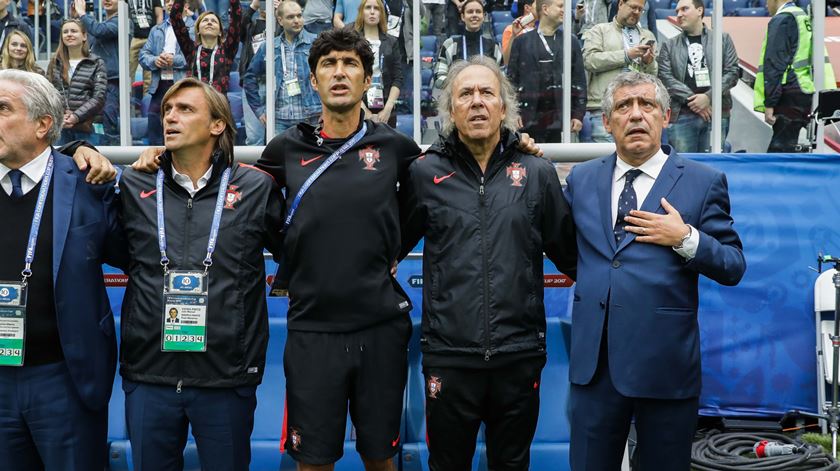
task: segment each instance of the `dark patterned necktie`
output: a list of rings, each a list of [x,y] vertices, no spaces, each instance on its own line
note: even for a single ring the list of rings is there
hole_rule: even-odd
[[[22,185],[22,171],[18,169],[8,171],[8,175],[12,184],[12,191],[10,196],[14,199],[18,199],[23,196]]]
[[[631,210],[637,209],[637,199],[635,190],[633,188],[633,182],[643,171],[636,169],[631,169],[624,174],[625,182],[624,187],[618,198],[618,208],[616,221],[614,227],[614,233],[617,244],[621,244],[626,235],[625,227],[627,223],[624,219]]]

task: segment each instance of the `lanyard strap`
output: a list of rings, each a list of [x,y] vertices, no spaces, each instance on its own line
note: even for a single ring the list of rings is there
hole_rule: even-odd
[[[293,50],[291,56],[294,63],[293,73],[294,77],[289,76],[287,69],[287,64],[285,52],[286,47],[281,39],[281,58],[283,70],[283,76],[284,82],[288,78],[292,78],[297,79],[297,67],[295,55]],[[290,44],[290,47],[293,49],[293,45]]]
[[[385,11],[387,16],[391,16],[391,13],[389,5],[387,0],[383,0],[383,4],[385,8]],[[400,0],[400,10],[399,17],[402,18],[404,12],[405,6],[404,0]]]
[[[205,275],[212,264],[212,255],[215,249],[225,196],[231,171],[230,166],[223,171],[221,178],[209,236],[206,256],[203,262],[205,269]],[[163,193],[164,173],[162,169],[158,169],[156,184],[156,199],[158,238],[161,257],[160,262],[164,269],[164,273],[168,272],[169,259],[166,253],[167,245],[165,229],[165,223],[163,197]]]
[[[631,37],[630,36],[633,29],[626,27],[622,27],[622,37],[625,47],[625,51],[635,46],[630,41]],[[639,41],[641,41],[641,32],[638,30],[634,30],[639,33]]]
[[[302,186],[295,197],[284,222],[284,232],[290,227],[297,209],[303,196],[312,184],[336,161],[346,152],[363,138],[366,132],[366,123],[363,123],[361,130],[358,132],[347,141],[315,170],[307,179]]]
[[[555,55],[550,48],[543,34],[542,33],[538,33],[538,34],[547,53],[548,53],[553,59]],[[554,37],[553,35],[553,38],[556,42],[556,32]]]
[[[53,171],[53,156],[50,154],[44,174],[41,181],[41,185],[33,217],[31,224],[29,237],[25,257],[25,266],[21,273],[23,279],[21,284],[26,285],[28,278],[32,276],[31,265],[34,260],[37,239],[49,188]]]
[[[210,57],[209,72],[209,78],[207,82],[212,84],[212,82],[214,75],[215,57],[219,46],[214,46]],[[201,82],[202,78],[200,62],[200,58],[203,47],[199,44],[196,56],[196,66],[198,78]]]
[[[464,61],[468,60],[467,49],[466,35],[462,35],[462,43],[463,49],[462,53]],[[479,55],[484,55],[483,40],[482,36],[480,35],[478,36],[479,48]]]

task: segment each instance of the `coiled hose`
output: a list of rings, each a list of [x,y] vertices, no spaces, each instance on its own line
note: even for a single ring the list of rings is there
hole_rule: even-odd
[[[725,433],[715,430],[710,432],[703,438],[695,441],[692,447],[692,469],[698,471],[738,471],[753,470],[768,471],[772,470],[785,471],[840,471],[840,465],[818,445],[801,443],[785,435],[776,433],[763,433],[759,435],[744,433]],[[761,440],[775,441],[784,444],[792,444],[801,447],[799,453],[788,455],[756,458],[752,447]]]

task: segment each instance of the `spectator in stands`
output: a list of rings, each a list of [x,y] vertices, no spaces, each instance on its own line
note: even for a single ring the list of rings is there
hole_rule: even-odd
[[[644,10],[640,16],[639,24],[642,28],[647,29],[653,33],[654,38],[658,38],[658,34],[656,22],[656,17],[655,10],[651,7],[651,3],[649,1],[645,1],[644,6]],[[611,0],[608,21],[612,21],[617,13],[620,0]]]
[[[485,55],[495,60],[501,66],[503,59],[500,47],[493,39],[483,36],[481,30],[484,20],[484,8],[482,0],[467,0],[462,4],[461,17],[465,25],[465,34],[453,36],[444,41],[441,47],[438,60],[435,66],[435,87],[442,88],[447,77],[449,68],[456,60],[466,60],[473,55]]]
[[[704,7],[703,0],[680,0],[676,6],[677,20],[683,32],[663,42],[658,58],[658,75],[671,94],[671,112],[668,136],[669,142],[676,151],[686,153],[711,152],[711,96],[712,92],[711,71],[714,66],[712,43],[710,32],[703,23]],[[723,32],[722,114],[721,145],[725,142],[729,127],[729,119],[732,102],[730,89],[737,84],[740,73],[738,56],[730,36]]]
[[[0,69],[14,69],[27,71],[45,75],[44,71],[35,63],[35,56],[32,45],[28,37],[23,32],[15,30],[9,33],[6,37],[0,53]]]
[[[239,0],[230,0],[230,20],[228,30],[225,35],[222,30],[222,24],[219,16],[216,12],[207,11],[201,14],[195,22],[195,39],[189,33],[189,28],[184,21],[184,0],[175,0],[170,12],[170,22],[179,46],[185,57],[190,71],[190,75],[210,84],[222,94],[226,94],[229,86],[230,75],[239,44],[242,9]]]
[[[754,87],[754,110],[764,113],[765,122],[773,127],[773,135],[768,148],[768,152],[793,152],[800,151],[797,146],[801,130],[808,124],[813,95],[816,91],[812,71],[812,35],[810,19],[807,13],[793,3],[780,0],[767,0],[767,7],[771,18],[762,48],[763,54],[760,59]],[[832,66],[825,51],[824,81],[826,89],[836,89],[836,82]]]
[[[260,8],[260,0],[252,0],[250,5],[244,7],[242,19],[241,36],[242,48],[240,52],[239,71],[240,81],[242,82],[255,54],[266,41],[266,10]],[[247,93],[242,93],[243,117],[246,130],[246,145],[265,145],[265,125],[252,110],[247,99]],[[258,86],[258,100],[255,105],[265,105],[265,77],[260,75],[256,79]],[[281,18],[281,0],[273,0],[275,18]],[[283,33],[283,27],[277,22],[275,32],[275,36]]]
[[[147,119],[148,123],[147,130],[148,141],[150,145],[163,145],[163,129],[161,119],[161,103],[165,94],[174,83],[184,78],[189,70],[189,66],[177,42],[171,22],[171,18],[167,18],[163,23],[155,26],[151,29],[147,40],[140,52],[140,62],[143,68],[151,72],[152,79],[149,91],[151,97],[148,110]],[[192,36],[194,23],[189,7],[185,6],[184,22]],[[174,0],[165,0],[165,8],[167,12],[171,11]]]
[[[129,76],[133,81],[139,62],[139,53],[143,46],[147,40],[151,28],[156,25],[162,23],[163,19],[163,15],[162,0],[128,0],[129,14],[132,26],[131,40],[129,52]],[[151,74],[147,71],[143,71],[143,91],[144,95],[148,91],[151,80]]]
[[[333,21],[333,26],[336,28],[343,28],[348,25],[352,26],[355,22],[359,7],[363,0],[336,0]]]
[[[94,145],[98,143],[98,134],[94,133],[93,125],[94,119],[100,115],[103,109],[108,86],[106,66],[102,59],[88,50],[86,29],[79,19],[67,19],[61,25],[61,42],[48,67],[47,76],[64,97],[65,105],[60,143],[64,144],[76,140],[84,140]]]
[[[382,0],[364,0],[360,7],[355,24],[356,31],[362,34],[369,43],[374,54],[373,73],[370,86],[365,95],[362,106],[365,111],[367,119],[388,124],[392,127],[396,127],[396,114],[392,114],[403,83],[402,57],[398,47],[397,38],[388,34],[386,12]]]
[[[449,0],[421,0],[428,16],[428,34],[436,36],[439,43],[442,43],[446,37],[445,30],[446,32],[447,26],[446,15],[449,3]],[[452,0],[453,2],[459,0]]]
[[[513,44],[508,72],[519,96],[522,127],[538,142],[561,142],[562,138],[563,110],[562,81],[564,58],[563,41],[561,28],[564,14],[564,0],[538,0],[540,22],[537,30],[533,30],[519,37]],[[574,134],[580,131],[586,110],[586,79],[579,39],[572,36],[572,49],[569,55],[572,62],[571,97],[571,130]]]
[[[276,97],[275,104],[275,133],[279,134],[300,122],[305,122],[315,126],[318,122],[321,111],[321,102],[309,79],[311,74],[307,59],[315,36],[303,29],[302,11],[300,5],[294,1],[285,1],[280,3],[278,13],[283,31],[282,35],[273,39],[273,52],[275,56]],[[266,74],[265,62],[266,48],[264,43],[257,52],[243,79],[243,84],[251,109],[258,116],[264,127],[267,119],[265,102],[259,99],[259,90],[258,79]]]
[[[584,40],[586,31],[596,25],[609,22],[610,12],[611,0],[581,0],[583,13],[583,17],[580,22],[579,33]]]
[[[411,332],[410,301],[389,272],[400,250],[397,185],[412,159],[421,152],[416,143],[384,124],[364,119],[360,104],[373,72],[373,55],[368,42],[351,27],[323,32],[314,42],[308,58],[313,82],[323,102],[323,121],[317,127],[303,122],[270,141],[257,165],[272,174],[292,201],[299,193],[304,180],[319,166],[332,159],[331,154],[342,151],[344,155],[309,187],[318,197],[305,193],[285,232],[287,251],[284,259],[288,274],[288,290],[291,298],[285,359],[287,421],[281,445],[298,463],[298,470],[328,470],[343,454],[348,401],[356,431],[356,446],[367,471],[394,471],[392,457],[399,452],[403,394],[407,376],[407,347]]]
[[[597,142],[612,142],[612,137],[605,129],[605,122],[602,118],[601,103],[607,86],[613,78],[623,71],[633,70],[654,75],[658,72],[655,58],[655,39],[652,33],[638,25],[640,16],[644,8],[645,0],[621,0],[618,11],[613,21],[594,25],[584,33],[583,59],[586,70],[591,74],[589,80],[587,106],[592,126],[592,141]]]
[[[0,281],[0,287],[4,308],[4,337],[13,332],[23,352],[4,347],[0,353],[0,416],[0,462],[5,470],[65,469],[100,470],[107,468],[108,405],[117,361],[114,322],[103,280],[102,263],[125,268],[127,255],[118,221],[113,185],[89,185],[69,156],[51,148],[61,134],[64,99],[42,75],[18,70],[1,70],[0,77],[0,208],[6,228],[0,234]],[[37,234],[30,259],[26,259],[29,234]],[[9,318],[10,307],[25,306],[25,314]],[[28,293],[21,304],[15,304],[23,285]],[[10,332],[8,325],[19,320],[19,327]],[[21,284],[21,269],[28,272]],[[43,198],[43,206],[39,212],[37,202]],[[31,230],[33,219],[41,222]]]
[[[304,7],[303,16],[306,30],[316,36],[322,32],[333,28],[333,10],[334,0],[307,0]]]
[[[99,144],[106,145],[118,145],[120,133],[119,124],[119,93],[120,87],[118,61],[118,23],[117,14],[118,0],[103,0],[102,6],[105,12],[105,20],[101,22],[86,14],[85,0],[74,0],[73,6],[71,10],[72,16],[79,18],[87,31],[90,39],[90,50],[104,61],[107,75],[107,89],[103,111],[103,119],[104,135]]]
[[[554,166],[547,160],[518,151],[516,92],[495,61],[481,55],[454,64],[438,102],[445,129],[441,138],[410,166],[404,198],[406,211],[402,214],[402,258],[425,236],[423,255],[424,273],[434,273],[423,290],[423,372],[426,384],[426,420],[430,471],[470,470],[480,424],[485,425],[488,470],[527,470],[539,411],[541,372],[546,362],[545,309],[543,302],[543,252],[563,272],[574,278],[576,268],[575,227]]]
[[[274,133],[279,134],[300,122],[316,125],[321,115],[321,101],[310,80],[308,57],[315,35],[303,29],[303,13],[299,4],[292,0],[280,3],[277,13],[284,33],[274,39],[274,75],[276,79],[276,91],[274,123]],[[265,62],[266,48],[264,43],[257,52],[242,80],[249,104],[264,126],[266,122],[265,102],[259,99],[259,77],[265,77]]]
[[[572,382],[568,407],[571,425],[570,460],[572,470],[620,470],[632,418],[636,429],[639,470],[690,470],[692,445],[696,429],[701,380],[700,342],[697,315],[699,274],[726,286],[737,285],[746,269],[740,238],[733,228],[726,178],[722,172],[685,158],[659,142],[670,113],[668,91],[656,76],[632,71],[616,75],[607,86],[602,104],[607,131],[614,136],[617,151],[610,156],[575,165],[567,179],[567,195],[577,229],[578,268],[572,318],[569,376]]]
[[[157,175],[126,168],[120,180],[121,212],[132,261],[123,314],[120,372],[126,394],[126,422],[135,470],[182,469],[188,426],[192,429],[201,463],[208,469],[249,470],[251,432],[254,424],[255,394],[265,369],[268,330],[263,249],[280,254],[283,196],[269,175],[250,166],[234,164],[235,129],[227,98],[205,82],[187,77],[172,85],[162,101],[166,151],[161,157]],[[180,326],[163,327],[172,307],[179,310]],[[178,286],[202,286],[201,295],[187,289],[178,293]],[[179,277],[193,280],[189,285],[179,283]]]
[[[535,29],[536,27],[539,15],[537,5],[537,0],[520,0],[518,3],[518,11],[522,12],[522,15],[513,20],[511,24],[506,26],[503,31],[501,45],[505,65],[509,64],[510,53],[513,40],[526,33]]]
[[[16,17],[11,13],[9,11],[10,0],[0,0],[0,44],[3,44],[6,38],[14,31],[21,31],[26,34],[31,43],[33,39],[33,33],[32,29],[26,21]],[[5,49],[0,52],[0,54],[5,54]]]

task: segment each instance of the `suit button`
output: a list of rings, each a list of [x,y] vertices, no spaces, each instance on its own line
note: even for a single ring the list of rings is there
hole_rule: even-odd
[[[615,268],[619,268],[621,265],[620,261],[616,260],[614,262],[613,260],[612,267]]]
[[[599,303],[601,308],[604,309],[606,307],[606,303],[603,301],[602,301]]]

